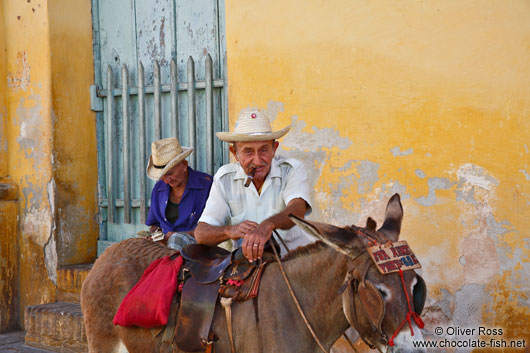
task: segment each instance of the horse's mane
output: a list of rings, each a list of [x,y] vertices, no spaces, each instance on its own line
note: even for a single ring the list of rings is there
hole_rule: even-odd
[[[293,250],[289,251],[286,255],[281,258],[282,262],[289,261],[298,258],[307,256],[318,252],[323,249],[329,247],[321,241],[317,241],[304,246],[300,246]]]

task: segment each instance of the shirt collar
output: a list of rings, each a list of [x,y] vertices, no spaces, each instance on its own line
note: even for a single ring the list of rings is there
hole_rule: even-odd
[[[204,185],[200,182],[200,175],[194,170],[190,167],[188,167],[188,175],[187,188],[196,189],[204,189]]]

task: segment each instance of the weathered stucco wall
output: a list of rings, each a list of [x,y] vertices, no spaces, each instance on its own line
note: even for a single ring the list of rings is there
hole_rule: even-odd
[[[95,115],[90,112],[88,89],[93,80],[90,0],[75,1],[7,0],[2,2],[2,14],[4,42],[0,48],[5,57],[5,73],[2,77],[7,82],[6,99],[0,103],[0,114],[4,110],[7,116],[6,123],[8,174],[12,182],[18,185],[20,191],[18,204],[19,222],[18,244],[20,296],[20,314],[29,305],[56,301],[57,267],[70,264],[89,262],[95,258],[98,232],[96,217],[97,165],[96,154]]]
[[[7,63],[5,50],[0,50],[0,79],[0,103],[0,177],[6,176],[8,172],[6,127],[7,117],[7,80],[3,79],[7,77],[6,64]],[[4,13],[3,8],[3,3],[0,1],[0,49],[5,47],[5,39],[3,17],[1,14]]]
[[[18,250],[17,241],[18,191],[17,187],[5,178],[0,178],[0,332],[15,330],[18,326],[18,320],[19,316],[18,309],[19,298],[18,275],[18,258],[17,254]]]
[[[405,215],[402,237],[408,240],[423,264],[423,274],[429,287],[427,329],[448,325],[476,328],[480,325],[505,328],[503,338],[530,337],[528,322],[530,315],[529,287],[530,175],[530,7],[528,1],[482,1],[332,2],[281,1],[275,0],[244,2],[229,0],[226,4],[226,15],[230,121],[232,127],[241,109],[252,106],[268,110],[276,128],[292,124],[292,130],[281,142],[282,152],[302,159],[308,168],[314,187],[314,199],[318,207],[311,218],[340,225],[364,223],[366,216],[373,215],[381,222],[387,198],[394,192],[400,192],[404,203]]]
[[[50,37],[52,88],[54,158],[53,162],[54,178],[56,186],[56,216],[58,261],[60,265],[66,265],[92,262],[96,257],[99,232],[97,220],[97,164],[96,115],[90,109],[89,87],[94,81],[93,65],[91,0],[55,0],[47,2],[50,22]]]
[[[9,170],[10,177],[19,187],[19,249],[20,313],[25,306],[31,304],[53,301],[55,297],[55,288],[52,280],[56,270],[56,254],[54,236],[54,186],[52,166],[52,142],[50,56],[46,2],[33,0],[32,2],[4,1],[3,7],[7,76],[7,114],[8,118],[7,131]]]
[[[17,242],[18,190],[15,184],[10,181],[8,177],[8,163],[6,127],[7,119],[7,88],[6,53],[5,48],[4,21],[3,16],[0,15],[0,79],[0,103],[0,294],[0,332],[16,329],[18,325],[18,258],[17,254],[18,250]],[[3,3],[0,1],[0,14],[3,14]]]

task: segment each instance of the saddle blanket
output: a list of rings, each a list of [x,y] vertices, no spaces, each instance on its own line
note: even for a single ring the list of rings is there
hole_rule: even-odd
[[[177,287],[177,278],[181,267],[183,263],[183,259],[180,255],[175,259],[166,256],[152,262],[144,272],[140,280],[129,292],[123,300],[113,320],[114,325],[127,326],[136,326],[150,328],[166,325],[169,317],[171,303]]]

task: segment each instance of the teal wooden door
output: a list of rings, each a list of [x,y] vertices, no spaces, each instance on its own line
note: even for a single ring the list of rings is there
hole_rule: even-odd
[[[92,0],[95,78],[91,91],[92,108],[97,114],[98,164],[100,220],[100,241],[99,252],[111,243],[134,236],[139,231],[147,228],[144,224],[149,205],[150,194],[154,183],[145,177],[145,170],[150,153],[150,145],[155,139],[177,136],[183,145],[195,148],[189,163],[196,169],[212,174],[229,159],[225,148],[213,133],[227,129],[226,60],[224,18],[224,0]]]

